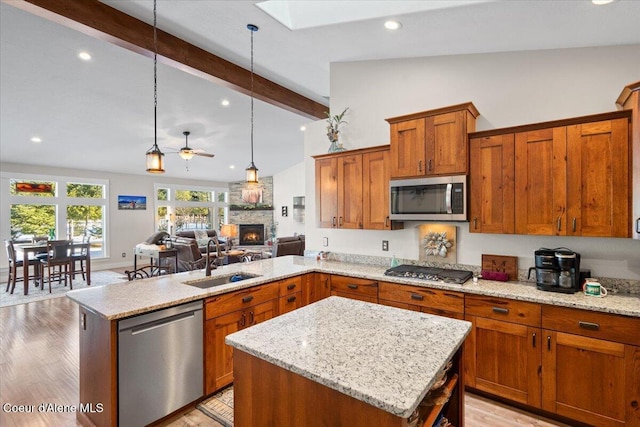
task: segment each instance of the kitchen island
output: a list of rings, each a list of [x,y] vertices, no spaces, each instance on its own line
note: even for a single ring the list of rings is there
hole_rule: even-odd
[[[441,411],[426,404],[434,395],[428,394],[436,381],[441,380],[443,371],[449,360],[453,362],[444,386],[436,388],[440,394],[453,391],[444,411],[455,425],[463,425],[462,407],[463,403],[460,349],[472,326],[468,322],[383,306],[334,296],[227,336],[226,342],[234,348],[235,426],[286,425],[323,426],[328,425],[361,426],[392,426],[423,425],[428,416],[437,417]]]

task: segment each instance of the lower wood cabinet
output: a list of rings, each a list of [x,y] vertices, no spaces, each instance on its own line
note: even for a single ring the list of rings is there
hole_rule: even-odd
[[[552,306],[544,306],[542,320],[543,331],[542,360],[542,409],[595,426],[640,426],[640,319]]]
[[[472,330],[465,343],[465,385],[521,403],[540,407],[540,366],[541,306],[537,304],[498,298],[467,295],[465,299],[465,319],[473,323]]]
[[[433,314],[453,318],[460,319],[464,319],[464,294],[458,292],[434,289],[416,286],[406,285],[384,282],[380,282],[378,295],[380,303],[385,305]]]
[[[377,303],[378,301],[378,282],[372,280],[336,275],[332,275],[330,280],[331,284],[331,295],[355,299],[363,301]]]
[[[303,288],[302,293],[302,306],[307,305],[328,297],[331,295],[331,283],[330,281],[331,275],[327,273],[311,273],[303,276],[302,283]]]

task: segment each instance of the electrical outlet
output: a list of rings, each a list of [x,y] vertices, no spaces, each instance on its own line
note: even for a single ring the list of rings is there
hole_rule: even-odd
[[[122,255],[123,258],[126,258],[126,252],[123,252]]]
[[[382,251],[388,251],[389,249],[388,240],[383,240],[382,243]]]
[[[328,237],[323,237],[323,246],[326,247],[328,246]]]

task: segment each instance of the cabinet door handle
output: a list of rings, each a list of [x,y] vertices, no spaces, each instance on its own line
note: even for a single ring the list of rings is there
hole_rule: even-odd
[[[572,231],[575,232],[576,230],[576,217],[573,217],[572,222]]]
[[[354,290],[358,288],[358,285],[354,284],[348,284],[348,288],[350,289],[354,289]]]
[[[432,159],[429,159],[428,164],[428,170],[429,172],[432,171]]]
[[[339,227],[342,227],[343,223],[343,217],[341,216],[339,217],[339,221],[338,223]]]
[[[240,324],[241,327],[245,326],[246,321],[246,317],[244,313],[243,313],[241,317]]]
[[[475,217],[473,221],[474,225],[474,229],[477,229],[477,217]]]
[[[296,284],[290,284],[288,285],[287,286],[287,290],[291,290],[295,288],[296,286]]]
[[[411,299],[420,301],[424,300],[424,296],[417,294],[413,294],[412,292],[411,297]]]
[[[384,226],[387,227],[389,226],[389,216],[387,216],[386,218],[385,216],[385,221]]]
[[[296,301],[296,296],[292,296],[287,299],[287,303],[291,303],[295,301]]]
[[[533,348],[536,348],[536,333],[533,333],[532,336],[532,344]]]
[[[242,302],[245,303],[251,302],[254,298],[252,295],[247,296],[242,298]]]
[[[334,217],[336,216],[332,217],[332,227],[336,227],[336,217]]]
[[[418,165],[418,172],[422,172],[422,160],[419,160]]]
[[[324,281],[325,289],[329,288],[328,287],[328,280],[330,279],[326,278]]]
[[[492,311],[495,313],[503,314],[507,314],[509,313],[509,309],[505,308],[497,307],[492,307]]]
[[[252,311],[251,310],[249,314],[250,316],[249,324],[253,324],[255,319],[254,318],[254,312]]]
[[[590,330],[594,330],[595,331],[599,330],[600,325],[598,323],[594,323],[590,322],[579,321],[579,327]]]
[[[549,336],[547,336],[547,343],[548,351],[552,350],[551,349],[551,337]]]
[[[561,217],[558,217],[557,224],[557,230],[560,231],[561,231]]]

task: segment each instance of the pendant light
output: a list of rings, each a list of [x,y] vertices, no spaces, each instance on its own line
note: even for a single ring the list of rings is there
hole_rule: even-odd
[[[252,24],[248,24],[247,27],[251,32],[251,138],[250,136],[251,144],[251,161],[250,165],[246,169],[246,182],[249,184],[258,184],[258,170],[254,163],[253,158],[253,150],[254,128],[254,100],[253,96],[254,86],[253,59],[253,33],[258,31],[258,27]]]
[[[154,53],[154,144],[146,153],[146,171],[150,173],[164,173],[164,155],[160,150],[157,144],[157,49],[156,6],[156,0],[154,0],[153,7],[153,31]]]

